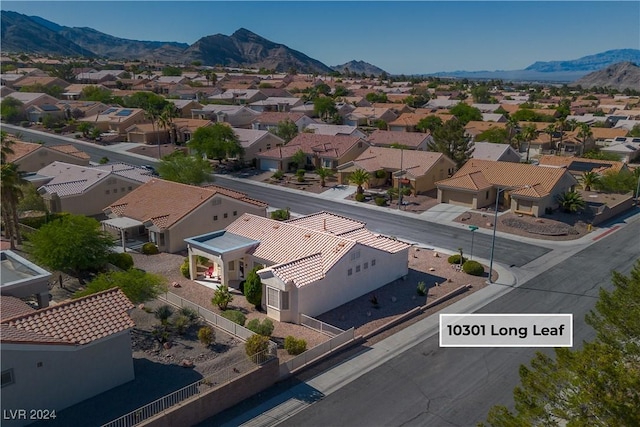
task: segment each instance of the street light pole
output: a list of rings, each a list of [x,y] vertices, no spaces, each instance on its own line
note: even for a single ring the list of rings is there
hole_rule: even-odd
[[[475,231],[480,227],[471,225],[470,224],[469,229],[470,229],[472,234],[471,247],[470,256],[470,260],[473,260],[473,253],[474,237]]]
[[[402,201],[402,189],[401,185],[402,183],[403,155],[403,149],[404,148],[400,147],[401,156],[400,163],[400,174],[398,178],[398,207],[399,211],[401,209]]]
[[[516,190],[524,188],[529,188],[529,185],[521,185],[523,186],[508,187],[502,188],[498,188],[496,198],[493,226],[493,233],[492,238],[490,258],[489,273],[489,284],[493,284],[492,275],[493,268],[494,254],[496,235],[498,214],[498,210],[500,197],[503,192],[507,190]]]

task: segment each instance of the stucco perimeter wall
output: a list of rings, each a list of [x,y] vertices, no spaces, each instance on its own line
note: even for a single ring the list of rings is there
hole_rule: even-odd
[[[596,215],[595,216],[592,222],[592,225],[596,226],[607,220],[612,218],[626,211],[631,209],[634,205],[633,197],[629,195],[629,198],[624,200],[618,204],[607,208],[603,210],[603,212]]]
[[[165,412],[143,422],[138,426],[161,427],[188,426],[197,424],[239,403],[245,399],[270,387],[279,380],[279,360],[276,357],[258,368],[243,375],[223,386],[211,390],[184,402]]]

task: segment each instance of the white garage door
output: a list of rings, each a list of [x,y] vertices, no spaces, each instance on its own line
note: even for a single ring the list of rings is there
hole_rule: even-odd
[[[277,171],[279,166],[279,162],[276,160],[265,159],[261,159],[260,162],[260,170],[267,171]]]

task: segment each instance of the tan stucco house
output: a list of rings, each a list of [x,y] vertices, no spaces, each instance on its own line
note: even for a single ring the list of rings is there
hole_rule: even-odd
[[[47,146],[41,144],[25,142],[16,140],[11,146],[13,153],[7,154],[7,163],[13,163],[17,165],[19,170],[23,172],[35,172],[48,165],[56,161],[68,163],[83,166],[88,166],[90,161],[90,156],[71,145]]]
[[[284,222],[248,214],[243,215],[224,229],[187,239],[192,280],[196,273],[197,256],[207,257],[214,263],[216,273],[224,284],[243,279],[255,267],[261,268],[257,272],[263,284],[263,304],[268,316],[279,321],[300,323],[300,315],[316,316],[403,277],[408,273],[408,243],[369,232],[363,222],[326,212],[320,212]]]
[[[537,217],[544,215],[547,208],[554,209],[558,207],[556,197],[565,192],[574,190],[578,182],[566,169],[544,167],[522,163],[513,163],[496,161],[471,159],[450,178],[437,182],[439,203],[448,203],[476,209],[495,205],[498,192],[500,197],[498,204],[510,208],[512,211]]]
[[[160,251],[174,253],[186,249],[187,245],[183,239],[207,232],[213,229],[222,229],[246,212],[260,216],[266,216],[267,203],[250,198],[245,194],[214,185],[203,187],[199,187],[154,178],[130,193],[108,205],[103,211],[109,218],[103,222],[103,228],[118,237],[133,238],[141,236],[156,244]]]
[[[411,188],[412,194],[419,194],[427,192],[436,188],[436,182],[451,176],[455,169],[455,162],[441,153],[380,147],[370,147],[354,160],[337,167],[339,184],[347,184],[349,176],[352,172],[358,169],[363,169],[370,173],[370,180],[364,187],[369,188],[385,186],[398,187],[398,180],[402,181],[402,186]],[[384,176],[377,177],[375,172],[384,171]]]

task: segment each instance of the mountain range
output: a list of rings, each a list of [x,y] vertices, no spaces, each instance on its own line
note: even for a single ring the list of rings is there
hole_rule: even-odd
[[[112,36],[87,27],[65,27],[36,16],[29,16],[2,10],[1,15],[1,37],[3,53],[30,53],[59,56],[81,56],[91,58],[104,58],[116,60],[132,60],[155,61],[177,64],[187,64],[198,61],[204,65],[221,65],[229,67],[263,68],[283,72],[295,69],[300,72],[312,72],[324,74],[334,71],[344,72],[346,68],[358,74],[377,75],[384,73],[382,69],[363,61],[353,61],[331,67],[283,44],[272,42],[242,27],[230,36],[219,34],[204,36],[191,45],[175,42],[129,40]],[[435,73],[430,76],[481,79],[522,80],[548,82],[572,82],[590,73],[621,62],[640,64],[640,49],[618,49],[604,52],[572,60],[560,61],[536,62],[523,70],[461,71]]]

